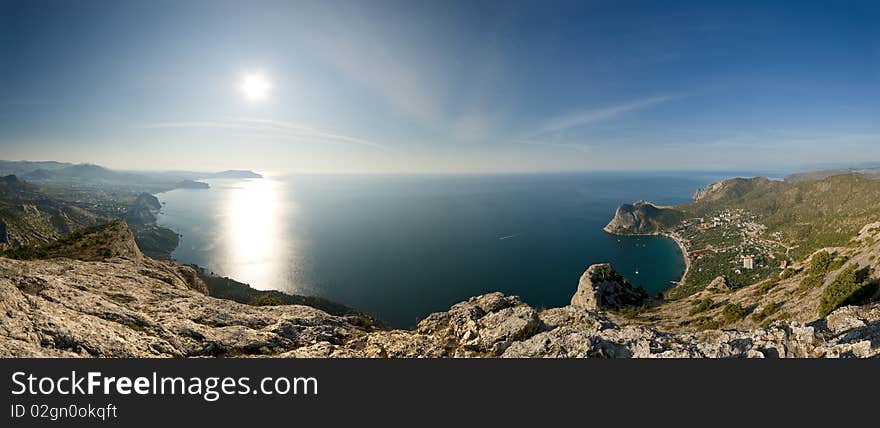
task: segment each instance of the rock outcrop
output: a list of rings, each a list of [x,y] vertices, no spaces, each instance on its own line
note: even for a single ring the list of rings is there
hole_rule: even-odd
[[[161,203],[155,196],[148,193],[141,193],[134,202],[127,210],[125,216],[126,221],[131,225],[136,226],[145,226],[154,224],[157,216],[161,208]]]
[[[537,311],[516,297],[495,293],[474,297],[425,318],[414,330],[386,330],[363,324],[363,319],[351,316],[335,316],[309,306],[295,305],[256,307],[206,296],[204,286],[192,270],[173,263],[128,255],[118,255],[97,262],[65,258],[25,261],[0,258],[0,357],[185,357],[208,356],[240,357],[257,356],[286,357],[577,357],[695,358],[699,357],[880,357],[880,304],[838,309],[824,320],[811,323],[777,321],[766,328],[747,330],[713,330],[672,333],[641,325],[624,325],[612,319],[612,313],[592,308],[589,297],[573,298],[573,305]],[[615,299],[593,298],[598,308],[633,302],[639,293],[617,282]],[[613,271],[604,264],[588,268],[589,284],[615,283]]]
[[[644,201],[639,201],[634,204],[624,204],[618,207],[613,218],[604,228],[606,232],[614,234],[631,235],[654,234],[658,233],[676,224],[681,218],[682,214],[674,208],[658,206],[650,202]]]
[[[719,292],[726,292],[731,290],[728,279],[723,276],[719,276],[712,280],[705,289]]]
[[[711,184],[704,188],[698,189],[693,196],[693,202],[715,202],[724,199],[735,198],[757,189],[769,189],[783,186],[784,182],[770,180],[764,177],[756,177],[752,178],[733,178]]]
[[[305,306],[255,307],[208,297],[206,287],[192,268],[144,257],[137,253],[116,255],[98,262],[65,258],[25,261],[0,258],[0,355],[11,357],[164,357],[270,355],[320,342],[339,344],[359,330],[356,320],[332,316],[319,310]]]
[[[571,305],[591,310],[608,309],[613,310],[640,305],[644,303],[648,296],[644,289],[632,286],[626,279],[614,270],[610,264],[596,264],[589,267],[580,278],[577,289],[571,300]]]

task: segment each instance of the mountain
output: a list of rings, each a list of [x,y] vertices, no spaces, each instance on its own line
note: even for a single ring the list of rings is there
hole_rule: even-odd
[[[10,161],[0,160],[0,175],[12,175],[23,176],[28,173],[39,170],[47,172],[66,167],[72,164],[52,161]]]
[[[209,189],[210,185],[206,183],[192,180],[185,179],[175,184],[175,188],[186,189]]]
[[[156,171],[119,171],[93,164],[73,164],[58,162],[0,161],[0,174],[13,174],[27,181],[70,188],[87,189],[98,188],[104,190],[118,192],[142,192],[155,193],[179,188],[198,189],[208,188],[209,184],[196,181],[201,178],[230,178],[239,179],[262,178],[260,174],[247,170],[230,170],[213,173],[207,173],[183,171],[166,172]]]
[[[777,190],[785,184],[783,182],[770,180],[764,177],[756,177],[751,179],[743,178],[734,178],[711,184],[705,188],[697,190],[693,197],[693,201],[697,203],[701,202],[705,204],[738,198],[760,191],[768,191]]]
[[[263,178],[263,176],[259,174],[249,170],[228,170],[223,172],[212,173],[205,175],[200,178],[212,178],[235,179],[248,179]]]
[[[36,191],[35,187],[19,179],[14,175],[3,176],[0,180],[0,195],[7,197],[11,197],[19,195],[24,195]]]
[[[642,224],[656,224],[657,233],[673,235],[685,246],[690,266],[682,283],[667,292],[667,297],[676,298],[700,291],[719,276],[725,277],[734,288],[753,284],[780,272],[782,264],[801,261],[821,248],[845,245],[865,224],[880,220],[880,181],[856,174],[845,174],[809,181],[775,181],[760,177],[748,179],[736,178],[713,184],[697,192],[693,202],[659,211],[644,210],[638,223],[632,223],[625,208],[609,222],[608,232],[623,234],[655,233],[651,228],[645,229]],[[676,217],[678,221],[670,223]]]
[[[611,222],[605,226],[604,230],[609,233],[650,234],[658,233],[665,229],[678,223],[681,219],[681,211],[667,207],[661,207],[646,201],[639,201],[632,205],[628,204],[621,205],[617,210]]]
[[[90,164],[75,164],[51,170],[42,169],[38,169],[25,174],[22,177],[27,180],[36,181],[56,181],[66,183],[80,183],[114,185],[122,185],[144,183],[153,183],[158,181],[146,174],[116,171],[98,165]]]
[[[36,186],[19,179],[13,175],[3,177],[0,181],[0,224],[3,232],[0,236],[0,250],[21,245],[37,245],[47,243],[62,236],[106,221],[106,217],[92,212],[79,205],[64,202],[47,196]]]
[[[820,180],[831,176],[847,174],[854,174],[864,176],[870,178],[880,178],[880,167],[874,166],[857,168],[852,167],[848,168],[831,169],[794,173],[784,177],[784,181],[789,182]]]

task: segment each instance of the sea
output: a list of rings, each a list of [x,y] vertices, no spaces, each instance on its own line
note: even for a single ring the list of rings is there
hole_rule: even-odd
[[[323,297],[377,316],[395,327],[410,328],[426,316],[472,296],[495,291],[516,295],[535,308],[567,305],[584,271],[590,264],[608,262],[633,283],[653,294],[662,292],[680,278],[685,266],[682,253],[674,241],[660,236],[626,237],[609,235],[602,230],[620,204],[643,200],[672,205],[688,202],[697,189],[731,174],[690,173],[577,173],[473,175],[279,175],[256,179],[205,180],[211,189],[178,189],[157,195],[163,205],[158,223],[181,234],[180,246],[171,255],[180,262],[197,264],[219,275],[227,276],[257,288]]]

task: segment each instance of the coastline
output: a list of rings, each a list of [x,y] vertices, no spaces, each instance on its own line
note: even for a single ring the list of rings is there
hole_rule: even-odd
[[[661,236],[673,240],[677,245],[681,251],[685,266],[685,268],[680,278],[673,287],[670,287],[667,291],[684,283],[690,270],[691,262],[688,249],[682,238],[675,233],[669,232],[639,233],[625,234],[615,233],[608,230],[607,227],[602,230],[611,235],[624,236]]]
[[[690,269],[691,262],[690,258],[689,251],[682,238],[675,233],[660,232],[656,234],[669,238],[673,240],[679,247],[682,253],[685,265],[685,269],[680,279],[676,285],[677,286],[684,284]]]

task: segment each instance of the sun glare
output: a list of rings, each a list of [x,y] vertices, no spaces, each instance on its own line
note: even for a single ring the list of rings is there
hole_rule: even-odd
[[[252,73],[244,76],[240,85],[240,89],[243,95],[247,100],[254,101],[258,101],[266,99],[271,85],[269,81],[265,75],[258,73]]]

